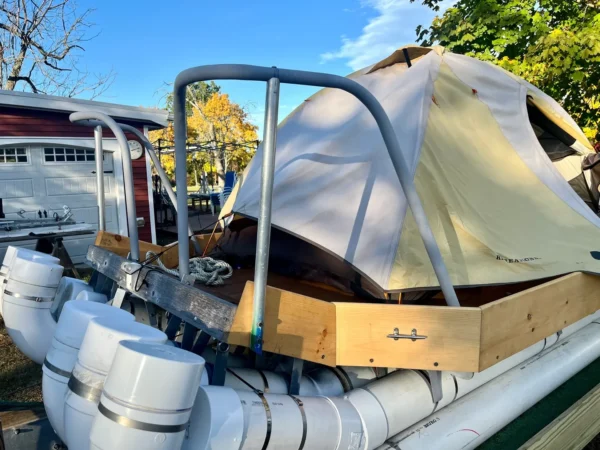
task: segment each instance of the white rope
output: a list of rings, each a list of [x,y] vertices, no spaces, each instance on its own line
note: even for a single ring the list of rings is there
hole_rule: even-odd
[[[210,286],[224,285],[224,280],[229,278],[233,275],[233,270],[231,266],[225,262],[220,260],[216,260],[209,257],[196,257],[190,259],[189,266],[190,276],[200,283]],[[155,259],[160,268],[166,272],[179,277],[179,271],[176,269],[170,269],[165,266],[159,258]],[[150,251],[146,252],[146,259],[155,258],[156,254]]]

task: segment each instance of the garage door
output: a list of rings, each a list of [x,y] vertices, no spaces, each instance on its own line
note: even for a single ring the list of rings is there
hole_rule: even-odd
[[[56,212],[62,215],[64,204],[72,209],[74,220],[95,225],[97,230],[98,218],[96,193],[95,156],[93,149],[85,148],[37,145],[0,147],[0,196],[3,200],[4,211],[7,218],[18,218],[17,212],[24,210],[24,217],[36,218],[38,211],[47,211],[49,218]],[[107,230],[115,233],[119,231],[113,157],[112,152],[104,152],[105,193]],[[94,235],[66,237],[64,242],[74,262],[79,263],[84,261],[88,246],[94,242]],[[33,249],[36,243],[29,241],[12,244]],[[7,244],[0,244],[0,258],[3,258]]]

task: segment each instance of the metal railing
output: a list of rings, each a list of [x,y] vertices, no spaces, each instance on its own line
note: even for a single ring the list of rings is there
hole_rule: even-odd
[[[94,126],[95,146],[96,144],[95,155],[97,172],[96,177],[97,182],[99,215],[99,228],[104,231],[105,225],[104,182],[104,177],[102,143],[102,129],[98,126],[98,122],[91,124],[86,121],[93,120],[98,121],[111,129],[117,140],[120,148],[123,160],[123,167],[126,211],[130,241],[130,256],[133,261],[140,261],[140,255],[135,196],[131,156],[130,149],[125,135],[120,126],[109,116],[103,113],[95,111],[81,111],[72,113],[69,117],[70,122],[77,123],[85,121],[82,125]]]
[[[171,185],[167,175],[161,165],[156,153],[153,145],[147,137],[136,128],[130,125],[121,123],[116,124],[125,132],[129,132],[133,134],[141,140],[152,161],[170,200],[174,206],[177,213],[177,202],[176,195]],[[94,126],[96,135],[96,130],[100,129],[100,142],[96,141],[96,153],[101,149],[102,129],[101,129],[103,122],[96,120],[82,120],[78,123],[89,126]],[[194,235],[191,225],[188,219],[188,235],[192,240],[197,254],[203,253],[200,245]],[[102,215],[104,215],[104,195],[102,192]],[[99,207],[100,210],[100,199],[98,199]]]
[[[186,87],[191,83],[213,80],[242,80],[267,82],[265,122],[257,242],[253,306],[252,349],[258,353],[262,353],[264,302],[266,288],[271,221],[271,209],[273,188],[277,117],[280,83],[325,87],[341,89],[353,95],[364,104],[376,120],[402,188],[406,197],[447,303],[451,306],[460,306],[453,286],[414,184],[413,177],[403,156],[391,122],[378,100],[365,88],[356,82],[347,78],[329,74],[246,65],[231,64],[202,66],[188,69],[178,74],[174,87],[174,94],[175,170],[178,199],[179,272],[183,280],[189,273],[189,243],[186,237],[187,210],[186,123]]]

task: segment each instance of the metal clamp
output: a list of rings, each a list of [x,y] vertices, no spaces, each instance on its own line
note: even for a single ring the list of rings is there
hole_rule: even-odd
[[[436,371],[428,370],[427,375],[429,379],[430,390],[432,395],[432,399],[433,403],[437,404],[443,399],[442,376],[442,371]]]
[[[190,286],[194,286],[195,282],[195,278],[191,275],[189,274],[187,275],[183,275],[181,279],[181,282],[186,285]]]
[[[422,340],[427,339],[427,336],[417,334],[417,329],[412,329],[411,334],[409,335],[400,334],[399,332],[399,328],[394,328],[394,332],[393,334],[389,334],[388,333],[387,338],[391,338],[395,340],[396,341],[400,339],[411,339],[413,342],[417,340]]]
[[[142,265],[136,262],[128,261],[121,264],[121,269],[125,274],[125,278],[124,280],[125,284],[125,288],[130,291],[135,292],[138,290],[138,280],[142,271],[143,267]]]

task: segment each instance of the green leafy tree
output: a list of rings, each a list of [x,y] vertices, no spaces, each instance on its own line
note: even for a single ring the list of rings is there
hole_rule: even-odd
[[[207,83],[203,81],[188,85],[186,96],[186,111],[189,117],[191,116],[194,108],[198,108],[199,106],[204,104],[215,94],[219,94],[222,88],[213,81]],[[173,112],[173,93],[170,91],[166,98],[166,107],[168,111]]]
[[[600,114],[600,0],[460,0],[436,18],[429,27],[417,26],[417,41],[424,46],[439,44],[451,51],[494,63],[529,81],[560,102],[584,130],[589,138],[598,141]],[[439,7],[441,0],[424,0],[423,4],[435,10]]]

